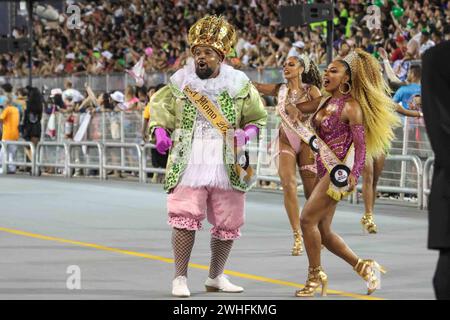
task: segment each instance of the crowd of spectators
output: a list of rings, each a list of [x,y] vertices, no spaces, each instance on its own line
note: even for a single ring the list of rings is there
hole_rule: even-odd
[[[237,68],[260,68],[279,67],[288,55],[306,53],[318,64],[326,63],[326,27],[324,23],[314,23],[300,27],[282,28],[278,16],[278,5],[292,3],[297,1],[249,0],[202,0],[198,1],[182,0],[117,0],[100,2],[90,1],[76,1],[81,10],[81,26],[72,30],[67,22],[68,16],[62,12],[60,21],[48,21],[35,17],[34,26],[35,39],[33,61],[33,74],[43,76],[91,74],[95,75],[113,72],[122,72],[132,67],[141,56],[145,56],[145,71],[149,73],[157,71],[174,71],[184,64],[189,57],[186,35],[189,28],[196,20],[207,14],[223,14],[238,30],[238,41],[232,54],[226,58]],[[450,37],[450,1],[436,0],[409,1],[405,0],[348,0],[335,3],[333,56],[344,55],[352,48],[359,47],[377,56],[380,47],[386,50],[392,63],[397,63],[396,67],[401,68],[404,61],[419,59],[422,53],[431,46]],[[10,54],[0,54],[0,75],[23,76],[27,74],[27,59],[26,52]],[[368,8],[372,3],[381,9],[381,28],[370,30],[367,25]],[[26,28],[14,30],[14,36],[18,38],[26,35]],[[402,75],[406,77],[407,69]]]
[[[15,88],[9,83],[3,83],[0,87],[0,137],[2,141],[30,141],[36,146],[42,138],[48,141],[54,140],[71,141],[76,140],[83,120],[88,115],[92,117],[100,113],[105,113],[107,118],[105,136],[101,138],[110,141],[121,141],[121,125],[127,137],[135,137],[133,142],[145,143],[149,141],[147,128],[150,115],[150,107],[148,103],[151,97],[162,85],[150,88],[129,86],[124,91],[100,92],[95,93],[86,85],[85,90],[76,90],[70,80],[66,80],[63,88],[54,88],[46,92],[35,87]],[[83,134],[82,140],[98,139],[102,132],[97,122],[89,122],[91,135]],[[156,168],[165,167],[166,157],[159,156],[152,152],[152,163]],[[10,145],[7,150],[7,156],[10,162],[16,157],[17,145]],[[8,173],[15,173],[16,167],[12,165],[8,165]],[[120,112],[130,113],[120,121]],[[32,158],[30,150],[26,149],[26,154],[29,160]],[[113,173],[120,177],[121,173],[116,170]],[[1,172],[1,153],[0,151],[0,174]],[[114,152],[113,157],[119,158]],[[75,170],[77,175],[79,170]]]
[[[277,14],[279,2],[266,0],[213,0],[192,2],[184,0],[164,1],[148,0],[116,1],[99,4],[95,2],[76,2],[82,9],[81,29],[70,30],[63,18],[60,22],[46,22],[36,18],[33,25],[36,35],[33,74],[43,76],[101,74],[130,70],[143,55],[146,74],[157,71],[169,72],[177,70],[190,58],[186,37],[187,30],[197,19],[207,14],[222,14],[238,28],[238,40],[233,53],[227,57],[227,62],[238,68],[278,68],[288,56],[306,54],[318,64],[326,63],[326,24],[314,23],[304,27],[281,28]],[[387,78],[395,91],[394,100],[407,109],[420,109],[420,58],[425,51],[441,41],[449,39],[450,11],[450,1],[430,1],[375,0],[372,4],[381,9],[381,29],[371,30],[366,26],[367,1],[350,0],[337,2],[334,23],[333,57],[344,57],[354,48],[359,47],[380,58]],[[161,87],[127,86],[124,91],[102,92],[88,94],[89,88],[74,88],[70,81],[66,81],[63,88],[52,88],[46,93],[37,88],[14,88],[6,82],[0,89],[0,134],[3,140],[25,140],[37,144],[43,135],[52,136],[52,127],[48,122],[41,129],[43,114],[47,113],[47,120],[54,114],[64,114],[64,139],[74,139],[74,115],[80,123],[83,115],[104,112],[111,114],[110,131],[113,140],[120,137],[117,113],[133,111],[142,115],[143,122],[141,127],[133,129],[144,143],[148,141],[147,125],[150,115],[148,102],[152,94]],[[0,75],[21,76],[27,74],[25,53],[0,55]],[[156,167],[164,167],[165,161],[152,154]],[[13,157],[16,150],[12,147],[7,157]],[[25,33],[17,29],[15,34],[18,38]]]

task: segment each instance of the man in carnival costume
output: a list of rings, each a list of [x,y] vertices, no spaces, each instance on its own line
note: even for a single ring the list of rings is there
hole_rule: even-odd
[[[257,91],[245,74],[223,63],[225,57],[231,50],[236,41],[235,28],[221,17],[213,16],[206,16],[195,23],[189,30],[188,39],[194,61],[175,73],[170,79],[169,84],[155,93],[151,100],[151,116],[150,131],[155,140],[157,151],[163,154],[170,150],[166,174],[165,189],[169,194],[167,199],[168,215],[168,222],[173,228],[172,240],[175,262],[175,277],[172,284],[172,295],[179,297],[189,297],[190,293],[187,284],[187,269],[195,239],[195,232],[201,228],[201,223],[206,217],[213,226],[211,230],[211,258],[209,276],[205,283],[206,291],[241,292],[245,289],[232,283],[222,274],[234,240],[240,236],[240,228],[244,222],[245,194],[254,184],[247,154],[240,151],[250,139],[257,137],[261,128],[266,124],[267,114]],[[243,162],[242,157],[236,157],[236,153],[244,155]]]

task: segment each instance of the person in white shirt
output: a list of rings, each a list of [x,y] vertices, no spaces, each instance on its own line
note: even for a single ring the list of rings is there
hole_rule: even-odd
[[[303,53],[304,53],[305,43],[302,41],[297,41],[292,44],[292,48],[289,50],[288,57],[293,56],[300,58]]]
[[[409,41],[407,47],[407,54],[409,54],[414,59],[419,59],[426,50],[434,46],[436,44],[431,40],[430,39],[430,34],[428,31],[424,30],[422,32],[417,34],[412,38]]]
[[[71,102],[76,103],[83,101],[85,97],[81,94],[81,92],[75,89],[73,89],[73,85],[71,81],[66,81],[65,84],[65,88],[66,88],[62,93],[63,102],[69,99],[69,97],[73,97],[72,98]]]

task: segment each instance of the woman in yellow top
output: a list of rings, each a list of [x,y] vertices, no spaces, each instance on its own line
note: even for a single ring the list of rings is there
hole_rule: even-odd
[[[19,138],[19,128],[18,130],[20,117],[19,111],[16,107],[11,104],[7,104],[7,107],[3,111],[0,116],[0,122],[2,122],[3,126],[2,141],[17,141]]]
[[[20,115],[19,111],[17,107],[13,106],[13,100],[12,95],[9,93],[7,93],[6,107],[0,115],[0,122],[3,126],[2,137],[2,141],[17,141],[19,138],[19,127]],[[7,149],[7,155],[8,161],[13,161],[17,149],[15,145],[10,145]],[[15,173],[16,166],[12,165],[8,165],[8,173]],[[0,166],[2,162],[3,153],[4,152],[0,151]],[[4,169],[0,167],[1,173]]]

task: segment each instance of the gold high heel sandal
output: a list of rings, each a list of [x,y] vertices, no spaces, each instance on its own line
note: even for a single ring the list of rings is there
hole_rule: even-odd
[[[323,268],[320,266],[315,268],[309,267],[308,270],[308,279],[305,285],[305,287],[295,292],[295,297],[313,297],[317,289],[321,286],[322,288],[321,292],[321,296],[327,296],[328,280],[327,275],[324,273]]]
[[[374,221],[373,218],[373,214],[371,213],[365,213],[361,219],[361,223],[363,228],[363,231],[367,232],[370,234],[376,234],[377,232],[377,226]]]
[[[357,263],[353,269],[366,281],[368,289],[367,295],[372,294],[375,290],[379,288],[380,283],[380,279],[377,277],[376,273],[380,274],[380,272],[384,274],[387,272],[385,268],[377,263],[376,261],[372,260],[366,260],[358,259]]]
[[[293,234],[294,234],[294,244],[292,250],[292,255],[294,256],[298,256],[302,254],[303,252],[303,247],[302,236],[299,230],[295,230]]]

